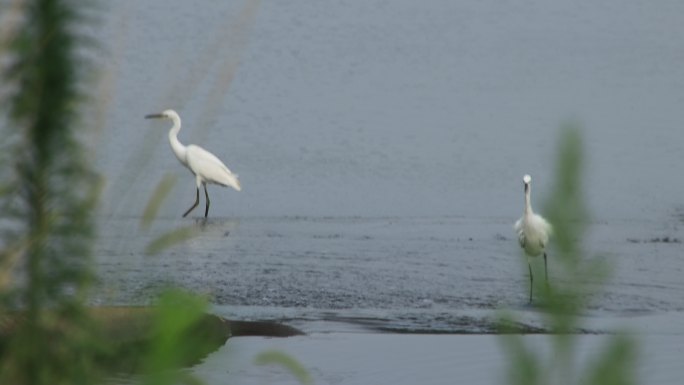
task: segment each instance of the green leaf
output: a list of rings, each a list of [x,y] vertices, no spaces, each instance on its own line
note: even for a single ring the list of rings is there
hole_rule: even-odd
[[[301,383],[305,385],[311,384],[312,380],[307,370],[293,357],[283,352],[275,350],[269,350],[258,354],[255,358],[255,364],[260,365],[278,365],[290,371],[291,374]]]
[[[172,289],[162,294],[154,311],[153,318],[153,328],[151,332],[152,339],[146,361],[146,378],[145,384],[152,385],[159,385],[176,384],[179,376],[178,368],[182,367],[189,353],[196,349],[195,344],[203,343],[189,338],[189,334],[204,314],[208,306],[206,302],[199,297],[176,289]],[[183,383],[197,383],[197,379],[191,376],[185,376]]]
[[[615,335],[609,340],[601,353],[592,360],[592,365],[589,369],[588,377],[585,383],[588,385],[627,385],[636,383],[636,377],[635,372],[637,353],[634,341],[626,335]]]
[[[184,227],[167,232],[159,236],[149,243],[144,252],[148,255],[156,254],[172,246],[187,241],[200,233],[195,228],[191,227]]]
[[[174,186],[177,180],[177,177],[171,174],[166,174],[158,184],[148,201],[141,219],[141,229],[148,229],[153,221],[157,216],[160,207]]]

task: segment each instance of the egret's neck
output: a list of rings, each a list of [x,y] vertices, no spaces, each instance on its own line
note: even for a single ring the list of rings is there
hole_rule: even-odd
[[[186,164],[186,147],[179,141],[177,137],[181,127],[181,122],[179,117],[173,117],[173,125],[168,134],[169,140],[172,150],[178,159],[181,163]]]
[[[533,214],[533,210],[532,210],[530,194],[531,187],[530,185],[526,185],[525,190],[525,214],[529,215]]]

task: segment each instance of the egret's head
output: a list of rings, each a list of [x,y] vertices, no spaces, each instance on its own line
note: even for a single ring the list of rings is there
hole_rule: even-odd
[[[178,120],[179,116],[174,110],[168,109],[160,113],[153,114],[149,114],[144,117],[147,119],[165,119]]]
[[[525,185],[527,185],[531,183],[531,176],[529,174],[525,174],[523,177],[523,181]]]

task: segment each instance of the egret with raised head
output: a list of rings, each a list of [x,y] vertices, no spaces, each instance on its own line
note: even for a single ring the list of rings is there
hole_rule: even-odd
[[[196,181],[196,198],[195,202],[183,215],[183,218],[199,205],[199,194],[200,186],[204,187],[206,201],[205,214],[205,219],[208,215],[210,201],[207,189],[207,183],[230,187],[240,192],[241,187],[237,174],[232,173],[225,165],[224,163],[213,154],[201,147],[192,144],[185,146],[178,140],[178,136],[181,126],[181,120],[178,114],[173,110],[169,109],[157,114],[150,114],[145,116],[146,119],[158,118],[171,120],[173,124],[169,132],[168,136],[171,148],[177,159],[195,175]]]
[[[546,247],[549,237],[552,233],[552,226],[541,216],[535,213],[532,208],[530,196],[531,190],[531,176],[526,174],[523,178],[525,203],[523,216],[515,223],[514,228],[517,234],[519,243],[527,256],[528,265],[530,277],[530,288],[529,301],[532,302],[533,275],[529,257],[534,257],[543,254],[546,280],[548,286],[547,256],[546,251]]]

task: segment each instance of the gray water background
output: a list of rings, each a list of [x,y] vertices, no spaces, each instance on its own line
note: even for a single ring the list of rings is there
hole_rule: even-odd
[[[376,321],[389,328],[452,331],[481,329],[455,312],[513,306],[526,302],[527,276],[511,226],[522,213],[522,174],[533,175],[533,204],[541,212],[551,187],[560,124],[570,120],[582,123],[585,149],[584,190],[592,213],[587,248],[616,265],[614,277],[592,309],[620,313],[684,310],[681,249],[684,187],[681,175],[684,111],[684,3],[677,1],[532,2],[470,1],[262,1],[252,8],[243,2],[127,1],[109,2],[100,38],[105,47],[101,60],[105,81],[98,90],[105,112],[96,152],[97,165],[106,178],[97,255],[102,284],[97,300],[102,303],[146,303],[167,283],[207,294],[218,308],[234,316],[318,320],[351,318]],[[242,179],[242,193],[210,186],[212,203],[209,222],[179,218],[194,198],[194,179],[173,157],[167,143],[168,122],[145,121],[144,114],[175,108],[183,119],[180,141],[199,144],[218,155]],[[155,185],[168,173],[179,177],[151,230],[141,232],[139,220]],[[145,245],[160,234],[187,225],[198,227],[201,236],[153,256],[143,255]],[[202,216],[203,203],[193,216]]]

